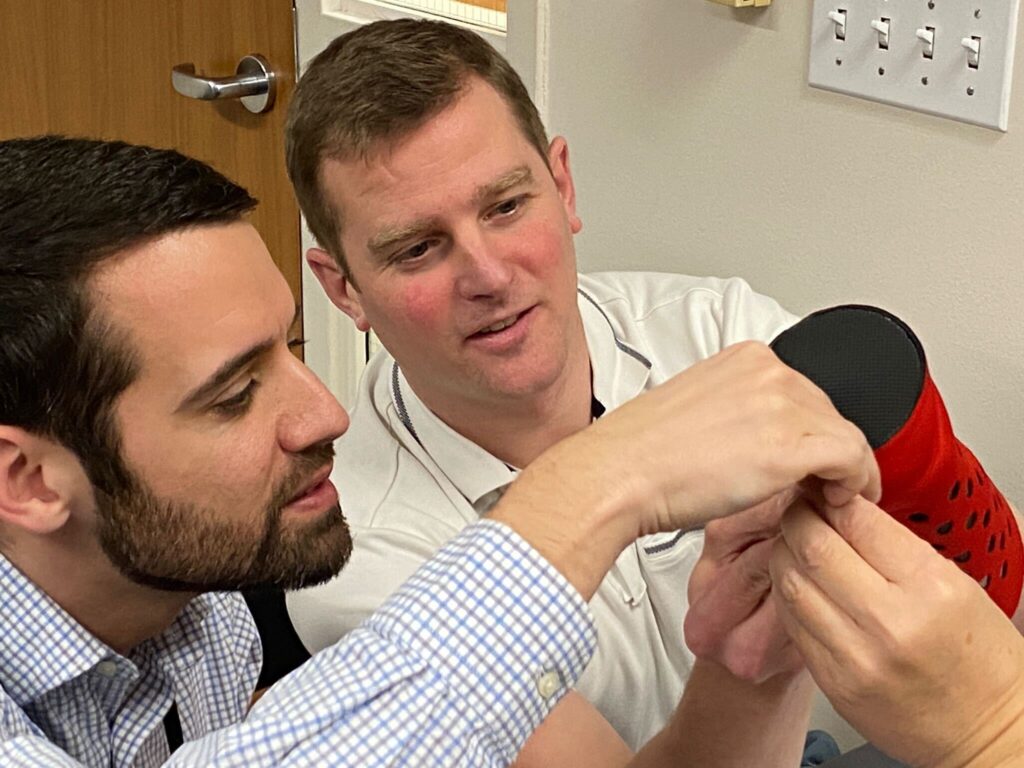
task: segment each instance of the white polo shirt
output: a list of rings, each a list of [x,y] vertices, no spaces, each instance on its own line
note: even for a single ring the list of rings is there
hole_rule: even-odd
[[[287,606],[298,635],[311,652],[329,646],[355,627],[453,535],[488,511],[514,477],[514,470],[446,425],[418,400],[392,356],[383,351],[374,357],[363,376],[349,431],[339,440],[333,478],[355,538],[352,559],[339,576],[324,585],[288,594]],[[592,368],[594,397],[609,411],[727,346],[746,339],[768,341],[797,320],[769,298],[754,293],[744,281],[649,273],[603,273],[579,276],[579,302]],[[683,640],[682,621],[688,607],[687,582],[703,543],[702,530],[647,536],[623,551],[590,603],[599,632],[598,650],[576,686],[635,750],[664,726],[677,704],[694,660]]]

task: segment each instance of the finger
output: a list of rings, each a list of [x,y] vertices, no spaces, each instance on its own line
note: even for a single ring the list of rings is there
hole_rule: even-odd
[[[846,665],[840,660],[843,650],[830,648],[817,639],[803,624],[791,605],[776,591],[772,594],[771,602],[775,605],[780,624],[788,635],[796,652],[823,693],[831,700],[836,688],[836,682]]]
[[[887,579],[868,563],[804,500],[799,500],[792,505],[782,520],[782,535],[789,553],[799,568],[800,576],[811,581],[819,593],[851,620],[870,630],[876,627],[879,607],[888,606],[892,600],[894,589]]]
[[[768,564],[774,540],[765,540],[750,547],[726,567],[721,569],[700,598],[691,604],[684,620],[684,634],[687,644],[696,655],[705,657],[715,654],[718,650],[722,639],[755,612],[768,596],[771,586]]]
[[[790,390],[791,395],[801,392],[806,396],[801,401],[804,406],[809,407],[831,419],[838,418],[845,424],[847,429],[856,432],[850,437],[860,444],[865,472],[857,471],[850,477],[839,478],[827,484],[825,490],[829,497],[830,503],[837,506],[844,504],[854,496],[859,494],[876,503],[881,497],[881,479],[874,453],[859,427],[841,416],[826,393],[813,382],[801,373],[794,371],[797,387]]]
[[[829,525],[850,547],[867,566],[890,582],[903,583],[914,577],[927,560],[936,556],[931,546],[876,505],[864,499],[855,499],[841,507],[824,506],[822,513]]]
[[[841,423],[825,423],[809,429],[797,444],[793,457],[798,463],[802,463],[806,475],[813,475],[823,480],[823,491],[830,503],[839,506],[859,494],[872,498],[880,498],[881,482],[879,468],[869,445],[861,432],[853,425],[845,421]]]
[[[873,452],[865,441],[863,448],[863,456],[860,472],[851,477],[828,481],[822,484],[822,492],[829,505],[836,507],[841,507],[859,495],[875,503],[879,501],[882,493],[881,474]]]
[[[746,510],[709,522],[705,529],[704,557],[715,560],[743,552],[752,544],[776,536],[779,532],[779,527],[782,515],[801,492],[798,487],[793,486]]]
[[[753,614],[738,627],[735,632],[727,636],[723,651],[727,666],[737,677],[759,683],[781,672],[795,672],[803,666],[802,657],[787,633],[779,617],[776,601],[769,596]]]
[[[805,572],[783,538],[774,544],[770,565],[770,571],[773,583],[772,598],[775,602],[780,620],[812,671],[823,666],[834,666],[836,661],[851,658],[852,649],[866,642],[866,635],[853,618],[829,598]]]

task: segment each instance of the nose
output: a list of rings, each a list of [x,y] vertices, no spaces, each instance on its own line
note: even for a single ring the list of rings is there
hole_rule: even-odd
[[[279,422],[279,441],[283,450],[290,453],[300,452],[313,445],[334,440],[347,431],[350,421],[347,411],[312,371],[299,360],[292,358],[294,376],[288,377],[287,390],[283,395],[289,399]]]
[[[455,285],[458,294],[465,299],[473,300],[499,298],[503,296],[513,278],[513,271],[506,255],[477,228],[460,234],[456,242],[458,264]]]

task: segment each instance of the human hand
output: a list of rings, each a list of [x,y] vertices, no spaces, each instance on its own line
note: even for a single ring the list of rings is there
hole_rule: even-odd
[[[782,363],[766,345],[748,342],[731,346],[621,406],[587,428],[556,444],[527,466],[489,516],[512,527],[567,576],[587,599],[625,545],[645,534],[700,527],[715,518],[744,510],[811,477],[820,478],[823,495],[833,503],[841,505],[860,492],[877,500],[881,484],[873,454],[862,432],[838,413],[825,394],[803,376]],[[561,510],[553,519],[551,509]]]
[[[781,362],[765,344],[747,342],[733,345],[615,410],[566,443],[575,441],[574,450],[594,453],[597,467],[614,473],[617,482],[633,488],[644,514],[638,534],[697,527],[710,520],[748,508],[812,476],[822,479],[821,491],[831,504],[842,504],[859,493],[876,500],[880,494],[880,483],[875,457],[861,431],[837,412],[828,397],[806,378]]]
[[[1016,765],[1024,751],[1024,640],[976,582],[872,503],[857,498],[843,507],[825,507],[821,517],[804,499],[796,502],[782,519],[782,538],[776,543],[771,562],[773,597],[781,618],[816,681],[842,716],[886,753],[911,764],[935,767]]]
[[[684,632],[687,644],[697,657],[718,663],[740,679],[758,684],[778,674],[796,672],[803,668],[803,661],[778,617],[776,605],[770,598],[772,589],[769,565],[773,544],[780,534],[780,523],[783,513],[799,492],[791,488],[748,510],[707,523],[702,554],[689,579],[688,590],[690,606],[684,621]]]

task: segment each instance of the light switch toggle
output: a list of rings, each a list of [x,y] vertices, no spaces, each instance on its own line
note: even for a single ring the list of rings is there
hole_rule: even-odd
[[[835,26],[835,38],[839,40],[846,40],[846,10],[842,9],[836,9],[838,10],[833,10],[828,13],[828,18],[834,22]]]
[[[981,39],[975,35],[971,37],[966,37],[961,40],[961,44],[967,51],[967,64],[970,69],[978,69],[980,61],[980,49]]]
[[[934,27],[925,27],[916,30],[916,37],[924,43],[922,51],[922,56],[927,59],[932,59],[934,54],[934,45],[935,31]]]
[[[884,50],[888,50],[889,46],[890,24],[890,18],[883,18],[872,20],[870,26],[878,32],[878,47]]]

